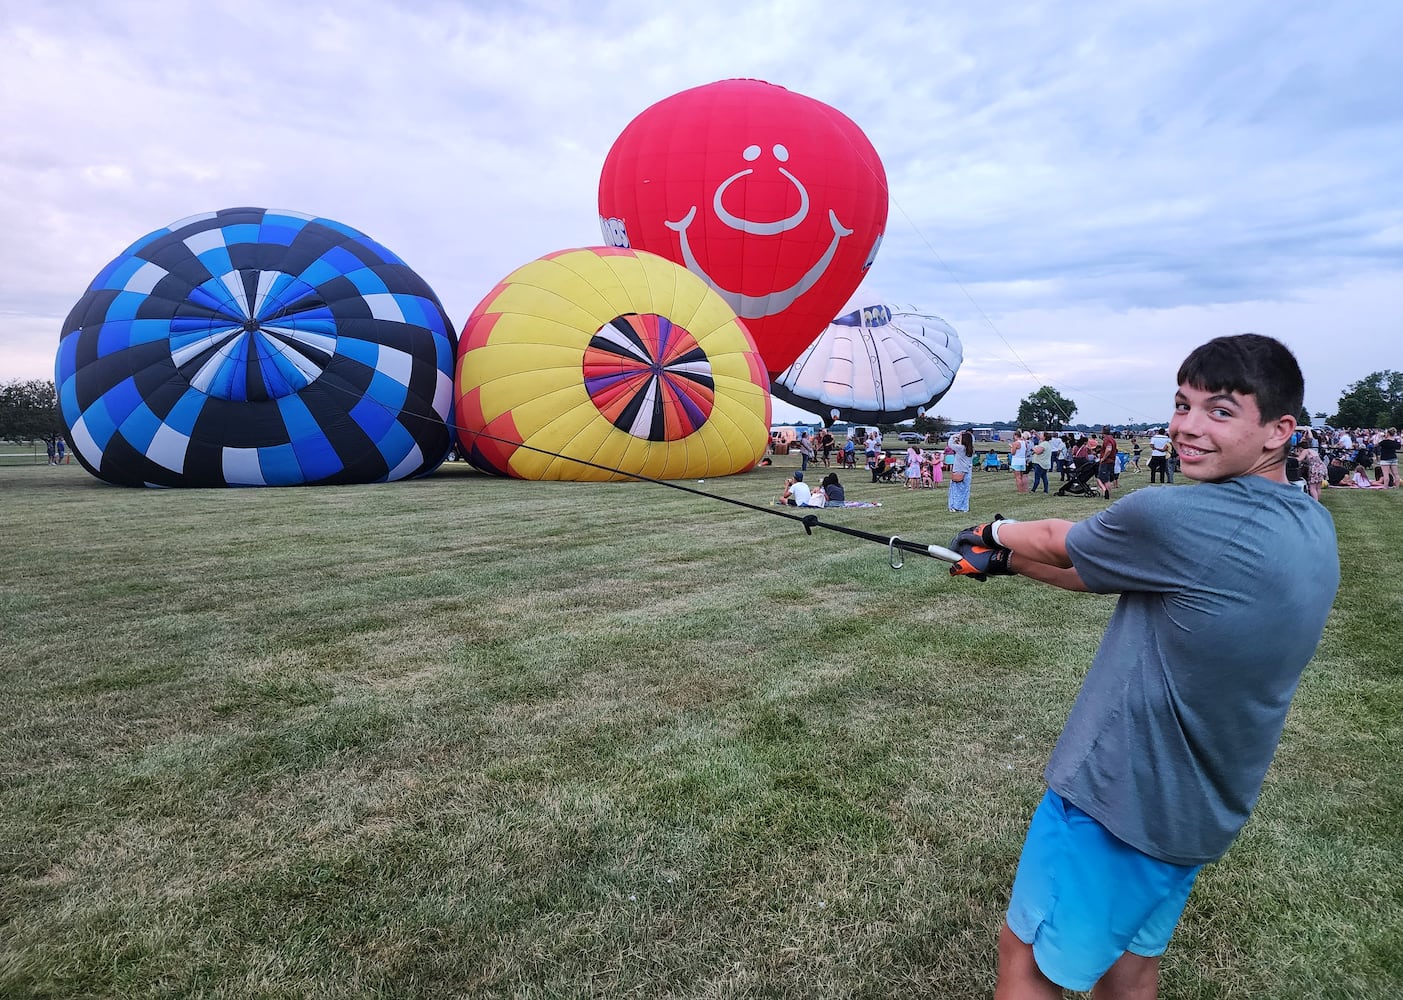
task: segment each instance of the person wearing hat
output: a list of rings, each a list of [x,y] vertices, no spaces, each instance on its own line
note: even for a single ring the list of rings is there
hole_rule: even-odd
[[[804,471],[796,471],[791,478],[787,479],[785,486],[780,498],[781,503],[790,506],[807,506],[811,495],[811,489],[804,481]]]

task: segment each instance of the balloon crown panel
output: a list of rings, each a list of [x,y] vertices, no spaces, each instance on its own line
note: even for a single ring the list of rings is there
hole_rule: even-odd
[[[461,452],[478,468],[500,475],[539,480],[592,480],[705,477],[748,471],[763,457],[770,419],[768,376],[752,338],[727,304],[694,275],[657,255],[616,248],[584,248],[553,253],[513,271],[477,306],[462,332],[456,381],[456,405]]]
[[[187,218],[139,239],[100,272],[65,320],[55,367],[60,406],[75,455],[95,476],[119,485],[186,486],[295,485],[389,481],[427,474],[442,462],[451,444],[451,382],[455,343],[452,327],[432,289],[402,260],[363,234],[339,222],[288,211],[235,208]]]

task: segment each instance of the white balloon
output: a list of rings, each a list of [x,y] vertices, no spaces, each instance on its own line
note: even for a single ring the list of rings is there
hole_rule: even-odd
[[[949,391],[963,359],[963,347],[955,330],[943,319],[911,308],[874,303],[835,319],[792,365],[772,381],[772,394],[811,412],[822,406],[840,409],[850,421],[895,422],[923,414]]]

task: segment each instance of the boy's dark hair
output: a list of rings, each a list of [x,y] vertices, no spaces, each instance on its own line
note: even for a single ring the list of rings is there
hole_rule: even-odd
[[[1249,333],[1216,338],[1197,348],[1182,362],[1176,381],[1206,392],[1235,392],[1255,396],[1263,425],[1284,415],[1298,417],[1303,407],[1304,383],[1299,365],[1291,351],[1278,341],[1266,336]]]

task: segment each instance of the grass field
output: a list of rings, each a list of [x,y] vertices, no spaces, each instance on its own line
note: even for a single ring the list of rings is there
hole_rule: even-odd
[[[161,492],[107,488],[77,465],[0,468],[0,622],[0,997],[759,997],[964,998],[992,991],[997,930],[1027,820],[1043,789],[1040,774],[1113,601],[1001,579],[983,585],[949,579],[942,564],[912,556],[895,572],[883,547],[657,486],[490,481],[455,465],[424,481],[359,488]],[[1383,998],[1403,995],[1403,494],[1327,492],[1345,558],[1343,585],[1322,646],[1302,685],[1258,810],[1229,856],[1202,875],[1163,970],[1165,998]],[[881,509],[825,511],[823,518],[932,543],[990,515],[1084,517],[1099,500],[1015,495],[1009,473],[976,473],[971,514],[948,514],[943,493],[867,484],[863,470],[843,475],[851,499],[880,499]],[[796,459],[694,487],[765,504]]]

